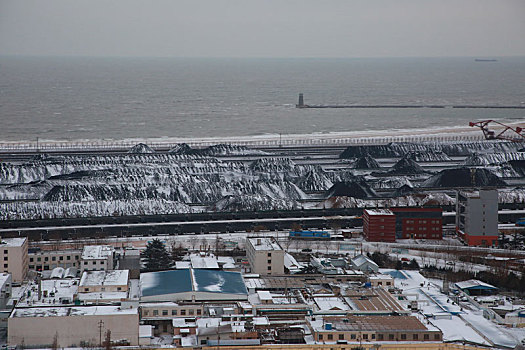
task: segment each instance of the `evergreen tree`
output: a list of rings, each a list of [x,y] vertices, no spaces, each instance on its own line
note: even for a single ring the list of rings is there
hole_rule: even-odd
[[[159,239],[154,239],[148,243],[146,249],[142,252],[141,256],[144,260],[146,271],[152,271],[165,270],[170,268],[172,264],[172,259],[165,246]]]

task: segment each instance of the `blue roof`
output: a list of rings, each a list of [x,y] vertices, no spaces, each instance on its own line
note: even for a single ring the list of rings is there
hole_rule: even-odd
[[[217,270],[195,269],[191,272],[193,272],[195,290],[201,292],[212,292],[234,294],[248,294],[242,275],[238,272],[233,272]]]
[[[143,297],[152,296],[181,293],[194,291],[199,292],[207,292],[218,293],[247,295],[248,292],[243,279],[241,273],[218,270],[196,269],[179,269],[177,270],[171,270],[155,272],[142,273],[140,279],[142,294]]]
[[[186,269],[182,269],[180,270],[171,270],[155,272],[142,273],[140,277],[142,292],[142,296],[148,296],[168,294],[187,292],[192,292],[192,284],[190,270]]]

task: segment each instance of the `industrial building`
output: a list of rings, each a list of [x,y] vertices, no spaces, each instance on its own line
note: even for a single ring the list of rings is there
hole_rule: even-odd
[[[95,346],[100,344],[100,334],[104,335],[106,330],[110,330],[112,339],[117,339],[132,346],[138,345],[139,323],[139,314],[137,308],[123,308],[119,306],[68,306],[61,307],[15,308],[8,320],[8,345],[15,346],[21,344],[33,347],[45,347],[50,348],[56,338],[58,347],[74,347]]]
[[[180,269],[145,273],[141,274],[140,283],[142,295],[141,300],[147,302],[162,301],[160,302],[173,301],[193,301],[216,300],[246,300],[248,297],[248,292],[242,276],[239,272],[234,272],[217,270],[195,269]]]
[[[280,275],[284,274],[284,258],[285,252],[279,244],[279,243],[271,238],[264,237],[260,238],[247,238],[246,251],[247,258],[250,264],[253,273],[264,275]]]
[[[499,237],[498,226],[498,190],[481,190],[472,192],[458,191],[456,203],[456,228],[459,234],[469,246],[496,246]]]
[[[368,241],[389,242],[395,242],[396,238],[396,216],[390,209],[365,209],[363,212],[363,234]]]

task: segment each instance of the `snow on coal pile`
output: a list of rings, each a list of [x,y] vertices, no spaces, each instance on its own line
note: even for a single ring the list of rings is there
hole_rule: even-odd
[[[350,182],[338,182],[333,185],[325,194],[324,198],[339,197],[351,197],[360,199],[364,199],[378,197],[377,193],[364,181],[357,180]]]
[[[228,144],[223,144],[213,145],[203,149],[193,148],[188,145],[184,143],[180,143],[182,144],[178,144],[168,151],[169,153],[174,154],[192,155],[209,156],[226,156],[249,155],[263,155],[268,153],[263,151],[251,149],[245,146],[234,145]]]
[[[405,156],[396,163],[386,174],[391,175],[418,175],[427,173],[423,168],[412,159],[408,156]]]
[[[436,188],[441,187],[469,187],[492,186],[504,186],[507,184],[489,170],[482,168],[455,168],[453,169],[446,169],[431,177],[423,182],[420,187]]]
[[[473,154],[482,152],[491,153],[501,153],[518,152],[519,147],[517,143],[506,141],[447,141],[445,142],[420,142],[416,143],[408,142],[394,142],[384,145],[365,145],[349,146],[340,154],[339,158],[344,159],[362,157],[368,155],[377,158],[392,158],[403,157],[409,153],[418,153],[416,159],[422,161],[437,161],[439,157],[446,161],[446,156],[468,156]]]
[[[128,153],[135,154],[145,154],[154,153],[155,151],[144,143],[139,143],[131,148],[128,152]]]
[[[500,164],[505,163],[510,161],[521,160],[525,160],[525,153],[521,152],[509,152],[507,153],[476,153],[469,157],[465,160],[464,164],[470,166],[482,166],[492,164]]]
[[[0,198],[4,200],[22,200],[0,211],[0,220],[27,219],[53,217],[78,217],[83,209],[88,216],[102,216],[123,213],[127,215],[137,215],[152,212],[153,208],[166,207],[169,212],[190,212],[192,206],[212,208],[238,210],[245,204],[247,210],[289,209],[297,207],[297,201],[306,199],[307,195],[295,183],[300,184],[309,190],[323,191],[334,184],[320,166],[298,165],[287,158],[264,158],[257,161],[247,161],[224,160],[210,156],[163,153],[156,152],[143,154],[83,155],[64,156],[60,158],[44,158],[22,164],[0,163],[1,182],[7,186],[0,186]],[[209,148],[215,153],[223,154],[246,150],[220,146]]]
[[[356,169],[376,169],[381,168],[379,164],[375,159],[368,155],[364,155],[366,156],[359,157],[353,164],[352,162],[351,168]]]

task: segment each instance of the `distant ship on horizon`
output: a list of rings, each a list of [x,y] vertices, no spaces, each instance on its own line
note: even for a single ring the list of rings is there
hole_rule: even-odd
[[[477,58],[476,57],[475,62],[496,62],[499,60],[495,59],[487,59]]]

